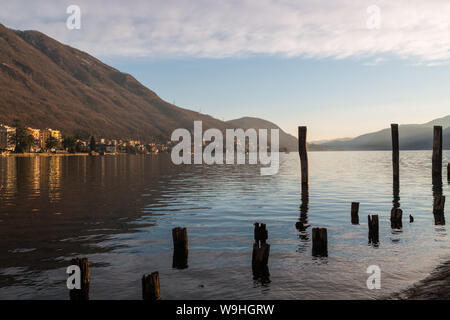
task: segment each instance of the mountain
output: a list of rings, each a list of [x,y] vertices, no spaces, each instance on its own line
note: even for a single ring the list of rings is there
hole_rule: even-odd
[[[145,141],[151,136],[162,135],[169,138],[175,128],[193,128],[193,120],[203,120],[203,128],[212,128],[225,129],[225,123],[206,115],[180,108],[164,101],[155,93],[142,85],[130,75],[121,72],[105,64],[88,54],[63,44],[37,31],[15,31],[7,28],[0,24],[0,123],[10,124],[18,117],[25,125],[36,128],[50,128],[62,130],[64,134],[84,133],[111,138],[138,138]]]
[[[298,145],[297,139],[293,136],[286,133],[279,127],[275,124],[266,120],[261,119],[257,118],[247,117],[243,117],[243,118],[232,120],[226,122],[228,128],[238,128],[247,129],[252,128],[257,130],[262,129],[279,129],[279,149],[282,150],[289,151],[287,152],[297,151]],[[268,137],[270,137],[270,133],[268,131]]]
[[[446,116],[423,124],[415,124],[399,125],[399,141],[400,149],[407,150],[427,150],[432,149],[433,133],[433,126],[440,125],[443,127],[443,149],[450,149],[450,116]],[[387,128],[377,132],[362,135],[350,140],[334,140],[319,144],[321,146],[333,150],[391,150],[392,146],[391,137],[391,129]]]
[[[280,127],[273,123],[263,119],[250,117],[243,117],[243,118],[227,121],[226,123],[228,128],[239,128],[246,129],[253,128],[257,130],[262,129],[279,129],[279,144],[280,150],[284,150],[288,152],[296,152],[298,149],[298,142],[297,138],[283,131]],[[325,150],[325,148],[321,146],[313,144],[309,144],[309,150],[314,151]]]

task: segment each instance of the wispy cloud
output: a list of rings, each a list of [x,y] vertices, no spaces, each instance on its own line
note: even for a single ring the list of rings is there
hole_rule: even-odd
[[[175,56],[216,58],[255,55],[277,55],[291,57],[328,58],[369,57],[377,61],[382,56],[394,56],[423,64],[435,64],[450,61],[450,2],[446,0],[387,0],[369,1],[339,0],[334,1],[324,0],[168,0],[161,1],[135,0],[116,0],[108,1],[86,0],[56,1],[1,0],[0,22],[14,28],[27,29],[37,29],[57,39],[98,56],[111,55],[165,57]],[[66,30],[66,7],[71,4],[79,5],[82,10],[82,30]],[[381,11],[381,24],[379,29],[368,29],[366,25],[369,15],[366,10],[371,5],[377,5]]]

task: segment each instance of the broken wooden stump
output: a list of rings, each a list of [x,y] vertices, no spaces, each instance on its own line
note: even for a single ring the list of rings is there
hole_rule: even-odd
[[[409,215],[410,223],[413,223],[414,221],[414,217],[411,215]]]
[[[268,266],[268,262],[270,251],[270,247],[267,243],[259,244],[255,242],[253,246],[252,263],[252,267],[254,271],[258,271],[263,269]]]
[[[308,166],[307,145],[307,127],[305,126],[299,126],[298,129],[298,150],[300,158],[301,172],[301,177],[302,185],[308,185]]]
[[[268,262],[270,251],[270,245],[266,243],[268,236],[268,232],[265,224],[259,223],[254,223],[254,240],[252,256],[252,266],[253,272],[255,277],[261,274],[265,274],[265,270],[269,268],[267,266]]]
[[[90,280],[89,263],[88,258],[77,258],[72,260],[71,261],[71,265],[75,265],[79,267],[81,272],[80,276],[81,276],[80,280],[81,289],[74,289],[70,290],[70,300],[89,300],[89,292]]]
[[[325,228],[313,228],[312,231],[312,255],[315,256],[320,256],[324,257],[328,256],[327,235],[327,229]]]
[[[442,126],[434,126],[433,143],[432,165],[432,174],[433,180],[440,179],[442,179]]]
[[[142,296],[143,300],[160,300],[160,283],[159,274],[158,272],[154,272],[153,274],[147,275],[144,274],[142,278]]]
[[[173,268],[180,269],[184,269],[188,268],[188,255],[189,247],[188,242],[187,229],[178,227],[172,230],[172,235],[174,248],[173,257]]]
[[[376,245],[379,243],[379,219],[378,215],[371,215],[373,216],[368,215],[368,220],[369,234],[368,239],[369,237],[369,243]]]
[[[268,232],[266,226],[266,224],[260,223],[255,223],[254,226],[254,239],[258,244],[258,242],[265,243],[268,238]]]
[[[445,219],[445,215],[443,214],[434,214],[435,225],[438,226],[444,226],[446,224]]]
[[[403,213],[401,209],[393,207],[391,211],[391,215],[390,219],[391,223],[391,228],[394,229],[402,229],[402,213]]]
[[[351,207],[351,223],[354,224],[359,224],[359,202],[352,202]]]

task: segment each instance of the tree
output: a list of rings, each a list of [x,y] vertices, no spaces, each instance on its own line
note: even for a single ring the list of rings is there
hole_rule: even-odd
[[[74,137],[70,136],[66,137],[65,137],[63,141],[63,147],[70,153],[76,153],[78,148],[77,141],[78,140]]]
[[[16,153],[20,153],[29,152],[32,145],[33,145],[34,141],[34,140],[33,136],[29,134],[27,129],[21,124],[20,120],[14,120],[14,126],[16,130],[15,134],[11,136],[12,142],[15,146],[15,151]]]
[[[52,136],[49,136],[46,141],[46,149],[49,150],[53,149],[57,147],[59,142],[58,141],[57,139]]]
[[[90,151],[95,151],[96,149],[96,143],[95,138],[96,137],[92,136],[90,142]]]

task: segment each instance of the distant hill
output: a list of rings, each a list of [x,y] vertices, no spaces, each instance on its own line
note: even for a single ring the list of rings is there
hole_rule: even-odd
[[[439,125],[443,126],[443,149],[450,149],[450,116],[446,116],[423,124],[415,124],[399,125],[399,139],[400,149],[407,150],[427,150],[432,149],[433,133],[433,125]],[[319,145],[332,150],[391,150],[392,146],[391,137],[391,129],[387,128],[377,132],[365,134],[349,140],[334,140],[319,144]]]
[[[283,131],[280,127],[273,123],[263,119],[250,117],[243,117],[243,118],[227,121],[226,123],[229,128],[238,128],[247,129],[252,128],[257,129],[279,129],[280,146],[280,150],[284,149],[288,152],[296,152],[298,149],[298,142],[297,138]],[[322,147],[322,146],[310,144],[308,149],[311,151],[325,150],[326,148]]]
[[[10,124],[18,117],[28,126],[39,128],[50,128],[62,130],[66,134],[87,133],[112,138],[137,138],[144,141],[151,136],[162,135],[169,138],[175,128],[193,128],[193,120],[203,120],[203,128],[212,128],[225,129],[225,123],[206,115],[177,107],[162,100],[158,95],[141,84],[129,74],[122,73],[86,53],[62,44],[38,31],[15,31],[7,28],[0,24],[0,123]]]

